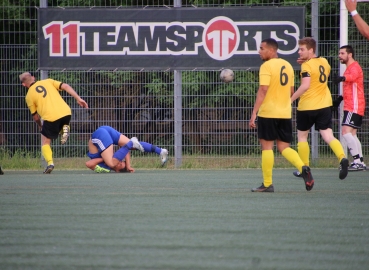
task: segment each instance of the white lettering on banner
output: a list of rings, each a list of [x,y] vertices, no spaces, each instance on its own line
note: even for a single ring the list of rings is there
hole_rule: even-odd
[[[218,60],[226,60],[234,55],[251,54],[258,54],[259,47],[262,39],[273,38],[280,42],[278,53],[286,55],[292,54],[298,50],[298,42],[300,31],[297,25],[292,21],[236,22],[227,17],[219,16],[212,19],[206,24],[199,22],[137,23],[91,23],[75,21],[71,21],[64,24],[62,21],[52,21],[42,27],[44,38],[49,40],[49,56],[54,57],[78,57],[82,55],[92,56],[103,55],[180,55],[198,55],[198,50],[201,46],[211,58]]]

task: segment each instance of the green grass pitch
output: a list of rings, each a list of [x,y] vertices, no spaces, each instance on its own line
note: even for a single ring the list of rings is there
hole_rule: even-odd
[[[261,169],[237,170],[139,170],[131,174],[96,174],[91,171],[63,171],[55,169],[50,175],[43,175],[41,171],[6,171],[0,178],[0,269],[204,269],[323,269],[369,269],[369,172],[353,172],[343,181],[338,179],[338,171],[330,169],[312,169],[315,185],[313,191],[307,192],[302,179],[294,177],[291,169],[275,169],[273,176],[275,193],[252,193],[250,189],[262,183]]]

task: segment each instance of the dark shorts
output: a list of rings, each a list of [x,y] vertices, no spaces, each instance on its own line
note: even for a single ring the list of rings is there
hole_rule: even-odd
[[[344,111],[344,114],[342,122],[342,126],[349,126],[355,129],[359,129],[361,128],[363,116],[360,115],[352,112],[346,111]]]
[[[50,122],[45,120],[44,119],[42,128],[41,133],[43,135],[47,138],[52,139],[57,139],[64,125],[69,125],[71,119],[71,115],[67,115],[67,116],[61,118],[53,122]]]
[[[296,115],[296,119],[297,129],[301,131],[306,131],[311,129],[314,124],[315,124],[315,130],[319,131],[320,130],[325,130],[329,128],[332,128],[332,118],[331,109],[332,108],[328,107],[327,108],[317,109],[318,110],[297,111]]]
[[[279,140],[284,142],[291,143],[292,139],[293,139],[292,134],[292,120],[290,119],[268,118],[258,117],[257,125],[258,129],[258,137],[259,139],[263,139],[269,141]]]

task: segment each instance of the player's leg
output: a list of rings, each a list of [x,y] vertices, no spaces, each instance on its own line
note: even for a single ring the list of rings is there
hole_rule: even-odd
[[[53,155],[51,147],[51,139],[50,139],[46,137],[42,134],[41,136],[42,144],[41,151],[44,158],[47,163],[47,166],[43,173],[46,174],[50,174],[54,168],[53,157]]]
[[[57,120],[53,122],[45,121],[43,121],[43,123],[41,133],[41,146],[42,144],[41,151],[44,158],[47,163],[47,166],[43,173],[45,174],[49,174],[53,171],[54,167],[53,159],[53,155],[51,147],[51,143],[53,139],[57,139],[59,134],[60,128],[60,119]]]
[[[268,118],[258,117],[258,137],[261,145],[262,151],[261,163],[262,171],[263,181],[262,185],[256,188],[251,189],[252,192],[274,192],[274,188],[272,180],[272,176],[274,164],[274,151],[273,153],[274,142],[277,138],[277,134],[276,125],[274,125],[274,119]]]
[[[354,161],[349,167],[349,171],[363,171],[366,166],[364,167],[365,164],[363,162],[361,143],[357,137],[357,129],[361,128],[362,122],[362,116],[353,112],[345,111],[344,112],[342,123],[342,134],[347,143],[350,153],[353,157]]]
[[[168,150],[163,148],[161,148],[152,144],[145,142],[140,141],[140,143],[142,146],[145,152],[150,152],[155,153],[160,156],[161,162],[162,166],[163,165],[167,162],[168,158]]]
[[[0,165],[0,175],[3,175],[4,173]]]
[[[312,111],[297,111],[296,115],[297,135],[298,136],[297,151],[300,158],[303,162],[305,166],[309,166],[310,154],[310,148],[308,142],[308,138],[310,131],[310,130],[314,124],[314,112]],[[297,177],[302,177],[301,172],[302,171],[298,170],[293,172],[293,175]]]
[[[359,151],[360,160],[364,170],[366,170],[366,163],[365,165],[362,149],[362,145],[360,140],[358,139],[357,135],[357,131],[355,128],[353,136],[357,143]]]
[[[342,126],[342,135],[346,142],[351,155],[353,158],[353,162],[350,166],[348,170],[351,171],[358,171],[363,170],[361,163],[359,151],[359,147],[352,133],[353,132],[353,128],[349,126]]]
[[[304,179],[305,185],[306,190],[310,191],[314,185],[314,180],[312,176],[310,168],[304,164],[298,153],[289,146],[293,138],[292,133],[292,119],[279,119],[277,123],[277,133],[278,131],[277,147],[278,151],[292,164],[298,169],[299,175]]]
[[[332,116],[331,107],[321,109],[317,110],[315,125],[315,129],[319,131],[323,139],[330,147],[336,156],[340,163],[339,170],[339,177],[341,180],[346,178],[348,171],[349,162],[345,155],[344,150],[340,141],[335,138],[333,134],[332,127]]]
[[[70,133],[70,127],[71,115],[68,115],[60,119],[61,121],[61,132],[59,133],[63,134],[61,136],[61,144],[65,144],[67,141],[69,137]]]

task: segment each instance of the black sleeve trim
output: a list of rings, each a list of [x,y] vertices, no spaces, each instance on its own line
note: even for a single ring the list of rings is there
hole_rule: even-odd
[[[303,72],[301,75],[302,78],[306,77],[310,77],[310,74],[307,72]]]
[[[37,114],[37,110],[36,112],[31,115],[33,116]]]
[[[59,89],[63,89],[61,88],[63,84],[63,83],[62,81],[59,86]]]

